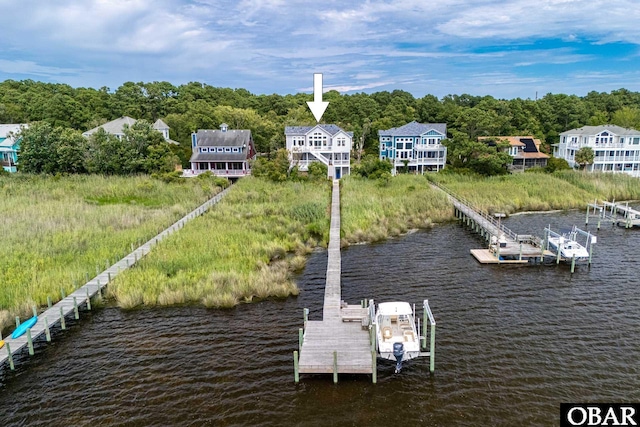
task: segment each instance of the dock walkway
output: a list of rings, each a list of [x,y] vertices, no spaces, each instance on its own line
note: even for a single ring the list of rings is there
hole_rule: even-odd
[[[120,273],[135,264],[148,253],[158,243],[183,227],[185,223],[205,213],[209,208],[217,203],[227,194],[231,187],[229,187],[204,203],[180,219],[163,231],[90,280],[70,294],[38,315],[38,320],[28,333],[14,339],[9,336],[5,338],[5,346],[0,351],[0,369],[8,360],[13,370],[13,356],[29,347],[29,353],[33,354],[33,350],[29,343],[29,334],[32,341],[45,334],[48,342],[50,338],[50,328],[59,324],[61,329],[65,329],[65,319],[73,314],[74,318],[79,319],[79,309],[84,306],[90,309],[91,299],[99,293]]]
[[[319,321],[306,321],[300,345],[299,373],[333,373],[335,382],[339,373],[374,374],[376,353],[371,340],[369,324],[369,309],[356,305],[345,304],[341,298],[340,214],[340,196],[339,181],[333,180],[331,219],[326,282],[323,311],[323,319]]]

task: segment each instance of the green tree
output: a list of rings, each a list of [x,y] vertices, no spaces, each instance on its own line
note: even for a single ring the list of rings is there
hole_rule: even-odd
[[[45,173],[50,174],[58,172],[57,154],[57,150],[60,134],[60,130],[52,127],[48,122],[37,122],[31,123],[28,128],[24,128],[20,131],[21,143],[19,157],[20,167],[21,171],[29,173]]]
[[[584,169],[587,165],[593,163],[594,159],[594,150],[590,147],[581,147],[575,154],[575,162],[580,165],[580,169]]]
[[[625,128],[640,129],[640,109],[636,107],[630,107],[626,106],[613,113],[611,123]]]
[[[71,129],[63,129],[60,133],[56,148],[57,162],[58,163],[57,172],[75,174],[86,173],[86,160],[88,153],[88,146],[87,139],[78,131]]]
[[[550,157],[547,162],[547,166],[545,167],[545,171],[549,173],[553,173],[557,170],[566,170],[571,169],[571,168],[566,160],[562,158]]]

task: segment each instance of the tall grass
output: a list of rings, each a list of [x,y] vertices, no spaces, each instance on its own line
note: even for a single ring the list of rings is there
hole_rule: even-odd
[[[83,284],[86,274],[93,278],[97,269],[104,270],[108,259],[111,263],[128,252],[131,244],[148,239],[221,189],[199,180],[168,184],[148,177],[113,177],[91,176],[48,177],[17,174],[10,176],[0,176],[0,329],[8,326],[16,315],[24,316],[29,314],[31,305],[45,306],[49,295],[54,302],[60,299],[62,288],[68,294],[74,287],[74,283]]]
[[[448,174],[429,175],[429,179],[437,181],[447,187],[457,196],[467,200],[476,207],[489,212],[504,212],[508,214],[523,211],[539,211],[561,209],[585,208],[590,201],[607,199],[627,200],[640,198],[640,180],[627,175],[617,174],[596,174],[573,171],[561,171],[553,174],[537,173],[529,173],[490,177],[486,178],[475,176]]]
[[[304,268],[305,256],[319,244],[326,244],[328,238],[330,187],[328,183],[296,182],[274,183],[253,177],[246,177],[239,181],[225,198],[209,212],[188,224],[177,233],[160,244],[136,266],[118,277],[108,289],[122,307],[168,305],[197,302],[209,307],[230,307],[242,302],[250,302],[255,298],[282,297],[299,294],[291,272]]]
[[[354,176],[350,176],[341,180],[341,223],[343,245],[362,242],[374,242],[393,236],[401,234],[412,228],[427,228],[435,222],[441,222],[451,218],[453,210],[445,194],[437,190],[433,190],[424,176],[408,175],[398,175],[387,182],[364,179]]]

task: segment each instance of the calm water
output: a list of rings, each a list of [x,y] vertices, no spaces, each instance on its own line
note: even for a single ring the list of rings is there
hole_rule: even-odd
[[[331,376],[303,376],[300,385],[293,382],[292,352],[297,346],[297,330],[302,324],[302,308],[309,307],[311,320],[321,318],[326,252],[314,253],[299,280],[300,297],[243,306],[226,312],[189,307],[124,312],[110,306],[85,315],[65,333],[59,333],[52,344],[39,343],[36,358],[17,360],[18,372],[0,374],[0,424],[33,426],[186,425],[368,426],[463,425],[558,425],[560,402],[587,401],[640,401],[640,305],[637,251],[640,246],[640,231],[604,226],[600,231],[592,269],[580,265],[572,277],[567,266],[481,266],[470,256],[469,249],[481,247],[481,240],[454,223],[379,244],[358,246],[343,251],[343,299],[352,303],[371,297],[378,301],[405,300],[418,303],[428,297],[438,323],[435,375],[429,376],[427,358],[406,363],[401,375],[393,375],[393,364],[379,364],[377,385],[372,385],[368,376],[341,376],[339,384],[333,385]],[[517,232],[541,235],[546,224],[555,229],[584,224],[584,213],[514,216],[504,222]]]

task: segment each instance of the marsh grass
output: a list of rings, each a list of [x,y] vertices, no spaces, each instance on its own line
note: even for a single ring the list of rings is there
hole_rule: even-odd
[[[97,270],[102,270],[129,251],[132,244],[145,241],[220,190],[212,186],[208,187],[199,181],[189,180],[169,184],[147,177],[118,177],[84,176],[50,177],[18,174],[0,177],[0,233],[2,241],[0,248],[0,329],[14,323],[14,316],[30,316],[32,305],[45,306],[49,295],[55,303],[60,299],[62,288],[68,294],[78,285],[84,284],[86,276],[94,277]]]
[[[109,288],[109,292],[123,308],[190,303],[199,303],[208,307],[227,308],[240,303],[273,297],[280,298],[300,293],[293,279],[293,273],[304,268],[307,254],[320,244],[326,245],[329,221],[328,208],[330,187],[328,183],[298,182],[272,183],[253,177],[246,177],[239,181],[225,198],[206,214],[185,225],[179,232],[162,242],[135,267],[119,276]]]
[[[640,198],[640,180],[624,174],[585,173],[576,171],[560,171],[553,174],[537,173],[527,173],[484,178],[475,176],[448,174],[439,174],[429,175],[429,179],[439,182],[448,188],[456,195],[467,200],[476,207],[487,212],[503,212],[509,214],[525,211],[536,211],[582,209],[595,200],[627,200]]]
[[[374,242],[405,233],[410,229],[431,227],[433,223],[441,222],[450,219],[452,215],[452,208],[445,194],[440,191],[432,189],[424,176],[414,175],[399,175],[386,182],[349,176],[341,180],[341,215],[342,245],[366,242]]]

